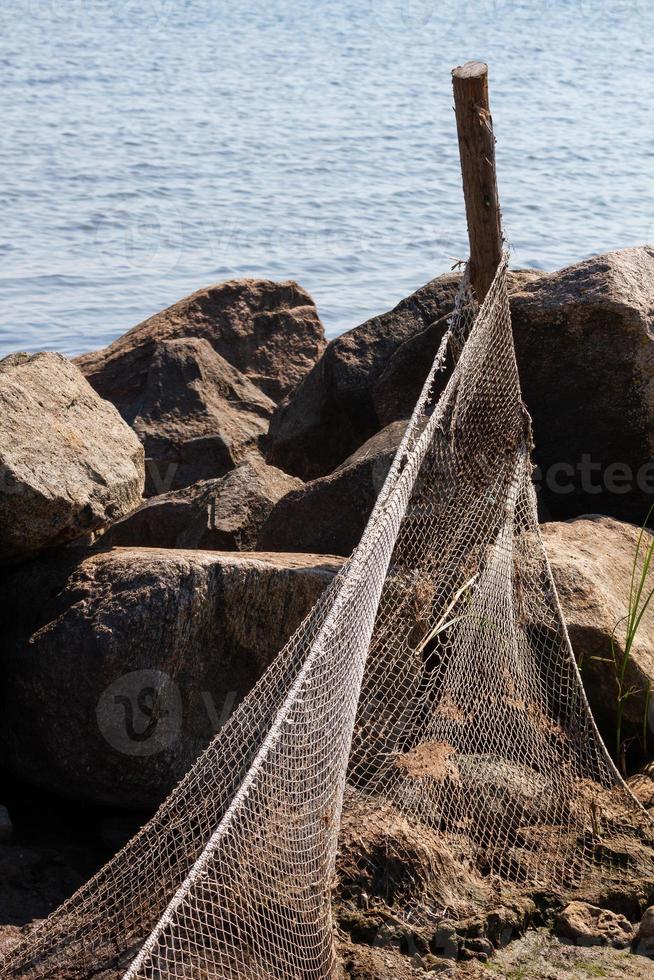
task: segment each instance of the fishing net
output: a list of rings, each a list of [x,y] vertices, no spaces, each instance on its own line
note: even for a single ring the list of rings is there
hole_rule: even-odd
[[[526,887],[576,896],[589,887],[654,876],[651,823],[622,782],[595,728],[575,664],[538,527],[530,460],[530,421],[521,399],[510,321],[505,259],[479,312],[464,280],[453,316],[361,542],[295,635],[154,817],[120,853],[46,921],[27,934],[2,963],[3,978],[124,976],[130,980],[225,978],[244,980],[326,980],[340,975],[334,940],[334,900],[349,909],[383,907],[415,923],[437,923],[442,915],[461,916]]]

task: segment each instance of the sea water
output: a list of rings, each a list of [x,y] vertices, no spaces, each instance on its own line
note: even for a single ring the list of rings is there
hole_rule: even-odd
[[[598,252],[654,240],[654,128],[651,103],[654,86],[654,3],[647,0],[116,0],[1,0],[0,5],[0,201],[0,351],[54,349],[71,354],[105,345],[137,322],[200,287],[234,277],[294,278],[311,292],[330,337],[391,306],[408,293],[467,255],[467,243],[449,69],[471,58],[489,61],[500,193],[513,265],[552,270]]]

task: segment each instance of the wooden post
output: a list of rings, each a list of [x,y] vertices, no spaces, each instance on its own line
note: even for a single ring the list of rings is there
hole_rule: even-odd
[[[501,219],[495,167],[495,139],[493,134],[488,91],[488,66],[484,63],[471,61],[452,70],[455,109],[470,249],[470,280],[479,301],[483,301],[502,256],[502,240]]]

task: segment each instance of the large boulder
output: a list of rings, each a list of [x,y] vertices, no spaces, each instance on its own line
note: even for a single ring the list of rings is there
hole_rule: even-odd
[[[146,496],[187,486],[198,481],[221,476],[258,451],[259,443],[267,430],[274,403],[239,371],[213,350],[207,340],[191,339],[161,341],[152,357],[136,416],[128,419],[144,445],[146,457]]]
[[[339,560],[308,555],[222,554],[216,552],[122,549],[91,554],[80,562],[78,550],[66,550],[16,568],[3,581],[0,612],[5,613],[0,696],[0,741],[3,763],[35,785],[80,799],[129,807],[150,807],[159,802],[182,776],[236,704],[244,697],[341,567]]]
[[[394,423],[372,437],[330,475],[316,479],[289,492],[275,506],[261,529],[257,546],[264,550],[298,552],[310,551],[320,553],[348,555],[358,543],[387,474],[406,426],[406,422]]]
[[[136,507],[141,498],[144,480],[143,447],[112,405],[100,398],[73,364],[60,354],[46,352],[37,354],[11,354],[0,362],[0,560],[12,560],[75,539],[118,519]]]
[[[102,546],[110,545],[247,551],[255,548],[259,531],[275,504],[289,492],[302,486],[301,481],[254,457],[219,479],[202,481],[189,487],[150,498],[130,515],[113,525],[102,538]]]
[[[628,248],[593,258],[551,274],[512,272],[509,277],[512,322],[523,395],[533,420],[542,515],[561,520],[595,511],[641,523],[654,500],[654,247]],[[449,274],[431,282],[389,312],[368,322],[332,342],[316,366],[294,393],[278,406],[270,425],[268,461],[308,480],[327,474],[380,428],[410,415],[441,339],[458,279]],[[438,377],[441,385],[447,381],[447,372]]]
[[[139,324],[105,349],[77,357],[77,364],[97,391],[116,405],[125,417],[134,416],[147,378],[150,361],[158,344],[164,340],[196,337],[207,340],[215,351],[248,377],[271,398],[277,400],[294,388],[319,357],[325,346],[324,331],[314,303],[308,293],[292,281],[276,283],[267,280],[243,279],[230,281],[202,289]]]
[[[321,358],[296,389],[278,407],[270,425],[268,462],[304,479],[312,479],[328,474],[381,428],[373,397],[375,386],[388,367],[390,358],[406,340],[423,331],[436,321],[429,338],[430,351],[435,349],[446,327],[445,317],[451,313],[459,281],[459,275],[449,274],[435,279],[402,301],[391,311],[373,318],[331,341]],[[432,352],[419,367],[417,372],[424,381],[433,357]],[[395,419],[408,415],[405,411]]]
[[[460,280],[459,274],[446,274],[433,280],[403,300],[392,310],[369,320],[331,342],[320,360],[297,388],[279,405],[271,422],[268,443],[268,461],[304,479],[313,479],[331,472],[375,433],[390,423],[410,417],[447,326]],[[530,271],[510,272],[510,289],[517,289],[540,274]],[[441,386],[447,381],[447,372],[436,379]]]
[[[511,305],[514,336],[523,393],[534,423],[535,460],[541,471],[541,498],[553,519],[563,519],[590,512],[604,513],[641,524],[654,499],[654,247],[630,248],[602,255],[530,282],[512,296]]]
[[[612,637],[618,665],[624,660],[625,618],[628,609],[632,569],[640,532],[637,527],[602,516],[589,516],[560,523],[549,523],[542,526],[543,536],[576,658],[581,667],[584,684],[594,715],[611,747],[615,738],[616,703],[617,689],[615,671],[612,664]],[[641,621],[626,669],[624,688],[634,690],[625,703],[625,720],[637,734],[641,732],[648,702],[647,691],[649,683],[654,685],[654,605],[650,604]],[[654,568],[650,575],[649,589],[654,588]]]

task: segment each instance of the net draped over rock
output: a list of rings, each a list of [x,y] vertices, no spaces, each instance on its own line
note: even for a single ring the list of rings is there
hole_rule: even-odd
[[[348,876],[338,851],[353,835],[380,842],[372,864],[396,848],[412,848],[425,856],[408,882],[393,880],[390,898],[414,921],[436,922],[446,911],[435,896],[446,884],[454,897],[447,914],[456,914],[457,877],[472,870],[498,893],[506,886],[554,889],[572,896],[595,878],[605,884],[654,875],[651,824],[618,775],[594,726],[576,667],[538,527],[530,460],[531,427],[520,393],[507,299],[505,259],[478,314],[466,286],[360,544],[295,635],[150,822],[98,874],[6,956],[2,977],[86,977],[123,969],[127,980],[224,978],[244,980],[325,980],[339,976],[332,917],[332,894]],[[454,365],[438,403],[431,394],[436,373]],[[437,850],[448,859],[432,863]]]

